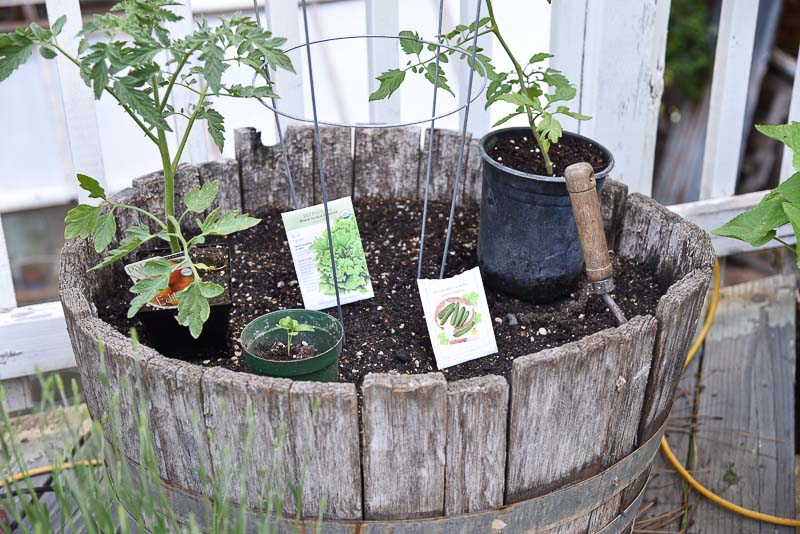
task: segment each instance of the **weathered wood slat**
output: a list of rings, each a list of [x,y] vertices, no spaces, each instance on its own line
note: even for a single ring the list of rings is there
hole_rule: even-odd
[[[453,188],[456,178],[461,135],[460,131],[437,129],[433,131],[433,150],[429,190],[429,200],[450,201],[453,194]],[[424,129],[424,141],[420,161],[419,186],[420,196],[424,193],[427,159],[430,131]],[[461,180],[463,184],[468,166],[468,154],[467,149],[471,140],[471,135],[467,134]],[[457,201],[462,202],[460,194]]]
[[[444,501],[447,398],[447,384],[441,372],[421,375],[368,374],[363,383],[363,471],[364,511],[365,519],[392,519],[429,517],[443,514]]]
[[[302,516],[307,517],[319,517],[320,511],[326,519],[362,519],[361,468],[356,389],[353,384],[305,382],[293,382],[289,394],[291,428],[287,436],[293,456],[294,476],[298,479],[302,476],[304,480],[302,507]]]
[[[608,246],[610,250],[615,250],[621,229],[621,224],[625,207],[625,203],[628,196],[628,188],[626,184],[617,181],[610,178],[606,178],[601,189],[600,198],[601,213]]]
[[[545,493],[563,485],[594,474],[628,454],[633,448],[649,370],[657,322],[651,317],[636,317],[618,329],[605,330],[576,342],[519,358],[514,361],[512,374],[506,502],[514,502]]]
[[[218,179],[220,183],[217,198],[208,211],[210,212],[218,206],[224,211],[236,210],[242,211],[242,201],[238,161],[234,159],[222,159],[224,160],[210,161],[197,165],[201,186]]]
[[[648,480],[642,505],[650,507],[637,520],[637,528],[644,530],[675,532],[680,530],[681,517],[686,512],[691,518],[693,505],[699,498],[695,492],[685,492],[685,482],[660,453],[655,456]],[[700,358],[694,359],[682,374],[669,417],[665,435],[671,448],[678,459],[691,470],[694,465],[686,463],[690,457],[690,437],[694,420],[694,411],[697,376]]]
[[[702,386],[698,407],[698,425],[695,435],[697,466],[695,477],[713,491],[742,506],[770,514],[786,517],[795,517],[794,452],[795,300],[795,277],[780,276],[724,288],[713,327],[707,337],[702,363]],[[792,533],[794,529],[755,522],[721,508],[707,501],[700,501],[697,507],[694,522],[706,532],[731,532]]]
[[[480,203],[482,188],[482,161],[480,145],[480,139],[472,139],[468,145],[467,165],[463,183],[463,201],[465,205],[469,203]]]
[[[354,170],[355,175],[353,196],[357,198],[363,196],[381,196],[387,198],[416,198],[418,194],[418,177],[420,161],[420,128],[396,128],[386,129],[356,128],[355,135]]]
[[[696,330],[711,276],[710,270],[699,270],[691,273],[670,288],[659,302],[656,312],[658,331],[638,434],[639,442],[643,442],[656,432],[668,416],[680,378],[687,352],[692,341],[691,336],[681,335]]]
[[[142,394],[147,403],[150,429],[153,439],[153,451],[161,476],[191,491],[201,493],[212,491],[209,482],[212,473],[207,436],[203,419],[203,402],[201,384],[203,368],[196,365],[156,356],[142,363]]]
[[[266,146],[261,143],[261,133],[253,128],[239,128],[235,132],[236,159],[239,160],[243,210],[249,212],[261,207],[270,205],[291,206],[290,190],[280,145]],[[305,126],[289,126],[284,137],[288,159],[298,201],[301,207],[312,205],[314,198],[314,148],[313,129]]]
[[[661,279],[675,282],[692,271],[699,269],[709,269],[713,266],[714,256],[708,234],[693,224],[684,220],[649,198],[638,194],[631,194],[627,199],[622,224],[622,231],[617,248],[618,254],[623,257],[633,259],[653,269]]]
[[[219,481],[224,482],[223,493],[235,502],[245,502],[254,507],[265,506],[267,493],[272,489],[284,499],[286,513],[291,514],[296,511],[287,481],[298,482],[293,477],[292,459],[285,436],[289,430],[286,423],[289,419],[289,392],[291,381],[287,379],[276,379],[233,372],[222,368],[213,368],[205,371],[202,378],[205,426],[210,432],[209,449],[214,472],[220,475]],[[243,475],[245,479],[244,487],[239,487]]]
[[[352,195],[353,187],[352,128],[330,127],[320,127],[320,140],[326,180],[326,187],[329,201]],[[322,203],[322,197],[317,155],[315,150],[314,159],[314,204]]]
[[[496,376],[486,376],[478,378],[463,380],[448,384],[448,395],[445,497],[445,515],[455,515],[502,507],[505,482],[507,415],[508,409],[508,384],[504,378]]]

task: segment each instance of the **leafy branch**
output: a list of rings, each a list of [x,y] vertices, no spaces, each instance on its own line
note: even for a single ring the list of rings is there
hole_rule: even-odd
[[[735,217],[724,225],[716,229],[712,233],[719,236],[732,238],[746,242],[754,247],[760,247],[773,240],[797,254],[797,245],[790,244],[777,236],[777,229],[787,224],[791,224],[796,236],[800,234],[800,121],[784,125],[757,125],[756,129],[761,133],[788,146],[793,154],[792,164],[795,173],[766,195],[762,199],[755,207]],[[800,258],[797,263],[800,267]]]
[[[96,16],[81,29],[77,55],[68,52],[57,42],[67,20],[61,16],[48,30],[36,24],[0,36],[0,82],[8,78],[38,50],[46,60],[62,55],[77,67],[84,82],[99,100],[105,92],[117,102],[159,152],[164,174],[164,214],[159,216],[137,207],[117,203],[109,199],[97,180],[78,174],[79,184],[99,205],[81,204],[69,212],[66,218],[65,238],[91,238],[98,253],[109,247],[117,232],[114,214],[119,209],[135,210],[156,227],[142,224],[123,229],[124,237],[96,268],[110,265],[154,239],[167,242],[173,252],[183,252],[183,261],[174,263],[156,259],[143,265],[146,277],[130,288],[134,294],[129,311],[130,317],[168,286],[170,274],[188,266],[193,274],[192,282],[178,293],[178,320],[189,327],[193,336],[198,337],[209,314],[208,300],[223,292],[222,286],[201,280],[200,267],[192,262],[190,251],[211,235],[226,235],[254,226],[259,220],[234,212],[221,213],[214,209],[199,225],[200,234],[187,239],[179,225],[187,213],[204,213],[213,203],[218,187],[215,182],[189,192],[185,199],[186,210],[177,218],[175,210],[175,175],[192,129],[198,121],[205,121],[208,132],[221,152],[224,147],[224,117],[212,107],[216,96],[277,98],[267,69],[282,69],[294,72],[290,59],[280,48],[287,40],[262,29],[252,18],[237,14],[223,19],[213,28],[201,20],[189,36],[173,39],[167,26],[182,19],[170,10],[176,3],[172,0],[121,0],[108,13]],[[259,82],[250,88],[226,82],[223,76],[232,63],[247,66],[257,74]],[[173,131],[168,120],[175,115],[188,119],[174,155],[170,153],[166,132]],[[175,109],[170,99],[176,86],[188,89],[198,99],[185,109]]]
[[[78,174],[79,186],[89,193],[89,198],[101,200],[98,205],[81,204],[69,211],[66,218],[65,238],[91,239],[97,253],[107,252],[104,259],[90,270],[102,268],[117,262],[154,239],[169,243],[172,237],[179,242],[179,250],[183,256],[181,261],[171,262],[161,258],[151,259],[144,264],[141,271],[145,278],[134,284],[130,290],[135,296],[130,303],[128,318],[133,317],[140,309],[168,287],[172,273],[188,267],[192,270],[192,282],[177,293],[179,322],[188,326],[193,337],[198,338],[210,312],[209,300],[222,294],[225,288],[215,283],[203,281],[200,272],[211,268],[194,262],[191,256],[192,250],[205,242],[207,237],[229,235],[255,226],[261,221],[235,211],[221,212],[220,208],[213,209],[198,225],[199,233],[190,239],[185,238],[180,223],[188,213],[203,214],[210,208],[218,194],[219,182],[214,181],[193,189],[186,194],[184,201],[185,209],[178,220],[164,220],[144,209],[116,202],[109,198],[98,181],[88,176]],[[147,224],[134,225],[125,229],[123,238],[115,249],[108,250],[117,232],[117,227],[114,214],[117,209],[129,209],[141,214],[155,224],[155,231]]]
[[[513,66],[512,71],[498,72],[492,64],[492,59],[484,54],[482,47],[475,50],[475,71],[489,80],[486,95],[486,108],[501,101],[515,105],[514,111],[497,121],[493,126],[498,126],[517,116],[524,115],[540,151],[547,173],[553,175],[553,166],[549,156],[550,145],[559,142],[563,132],[558,115],[568,116],[578,120],[587,120],[591,117],[572,111],[565,103],[576,97],[576,89],[562,73],[556,69],[542,66],[543,61],[554,56],[547,53],[535,53],[524,65],[519,62],[505,40],[496,21],[492,0],[485,0],[489,16],[469,25],[461,24],[440,37],[440,43],[453,48],[440,48],[439,58],[440,64],[437,83],[436,66],[437,46],[431,44],[426,47],[418,33],[406,30],[399,33],[401,50],[411,58],[403,68],[387,70],[378,76],[379,86],[369,97],[370,101],[390,98],[400,87],[405,80],[408,72],[422,75],[432,84],[452,94],[442,65],[450,63],[450,58],[455,56],[471,65],[473,49],[472,45],[464,46],[473,41],[476,36],[491,34],[497,39]]]

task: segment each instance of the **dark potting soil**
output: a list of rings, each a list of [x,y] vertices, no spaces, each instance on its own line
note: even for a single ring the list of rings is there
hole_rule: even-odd
[[[418,295],[416,273],[422,202],[378,199],[355,200],[358,223],[372,280],[375,298],[343,306],[347,342],[340,359],[339,380],[359,384],[369,372],[424,373],[437,370]],[[232,304],[227,351],[207,351],[201,347],[192,361],[204,366],[222,366],[233,370],[247,372],[238,338],[247,322],[267,312],[288,308],[302,308],[302,300],[278,207],[252,214],[263,219],[260,225],[231,238],[231,290]],[[534,305],[486,288],[499,353],[441,370],[449,381],[495,373],[509,378],[514,358],[575,340],[616,325],[599,297],[591,294],[583,280],[566,298],[547,305]],[[627,318],[654,313],[659,299],[667,289],[646,267],[614,257],[617,290],[614,295]],[[456,208],[453,236],[447,260],[447,277],[477,266],[478,207]],[[423,277],[433,278],[438,275],[450,204],[434,203],[429,204]],[[100,316],[126,333],[140,322],[124,319],[130,295],[122,283],[102,308]],[[147,332],[141,332],[142,340],[147,344]],[[335,316],[336,308],[327,311]]]
[[[548,175],[541,152],[532,135],[522,135],[498,140],[495,146],[490,149],[488,155],[501,164],[519,171],[544,176]],[[565,168],[574,163],[587,162],[591,164],[595,172],[600,172],[608,166],[609,162],[602,150],[594,144],[585,140],[563,136],[558,143],[551,146],[549,152],[555,175],[562,176]]]
[[[309,344],[292,343],[290,356],[285,343],[273,343],[268,346],[261,348],[255,355],[263,359],[273,361],[294,361],[307,359],[316,356],[320,352],[313,346]]]

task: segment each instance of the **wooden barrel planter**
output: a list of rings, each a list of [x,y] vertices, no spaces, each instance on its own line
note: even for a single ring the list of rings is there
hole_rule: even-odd
[[[127,337],[97,317],[98,299],[110,286],[127,283],[119,270],[85,271],[99,259],[88,242],[72,240],[62,253],[61,297],[89,411],[96,420],[109,412],[110,394],[119,392],[121,414],[113,424],[120,436],[110,454],[137,469],[142,445],[133,420],[137,400],[122,384],[133,381],[133,390],[145,400],[152,431],[152,445],[163,486],[178,518],[205,518],[211,502],[211,489],[199,473],[229,473],[238,479],[249,408],[253,411],[256,436],[245,476],[252,496],[264,482],[260,472],[277,464],[290,479],[297,480],[306,465],[301,516],[316,519],[325,500],[323,533],[622,532],[630,528],[674,397],[684,357],[695,330],[712,273],[713,249],[706,233],[646,197],[628,193],[625,185],[608,179],[601,195],[607,239],[618,255],[646,265],[670,285],[653,316],[637,316],[621,327],[605,330],[571,343],[515,359],[510,383],[498,375],[448,382],[440,372],[415,375],[370,374],[363,380],[363,407],[360,418],[355,384],[295,382],[200,366],[166,357],[145,346],[134,352]],[[328,128],[321,130],[330,197],[374,195],[418,199],[421,162],[428,152],[419,150],[420,129],[377,130]],[[262,206],[289,204],[279,147],[261,145],[259,132],[247,127],[236,132],[236,159],[182,166],[177,179],[178,195],[213,178],[222,181],[219,203],[225,208],[251,211]],[[305,206],[319,201],[310,128],[288,129],[288,148],[300,199]],[[435,132],[431,198],[449,199],[458,146],[458,133],[442,130]],[[142,177],[116,196],[127,204],[156,207],[159,201],[159,175]],[[460,202],[474,202],[480,196],[480,160],[476,140],[471,140]],[[237,503],[255,518],[261,503],[249,498]],[[283,424],[287,433],[282,451],[272,448]],[[297,513],[286,489],[287,517]],[[196,414],[205,433],[193,429],[190,414]],[[136,223],[135,214],[126,212],[120,224]],[[229,465],[224,464],[227,444],[233,457]]]

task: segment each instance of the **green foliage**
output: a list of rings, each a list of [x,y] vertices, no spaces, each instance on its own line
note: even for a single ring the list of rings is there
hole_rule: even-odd
[[[258,224],[260,220],[232,211],[221,214],[220,208],[216,208],[202,221],[198,223],[199,233],[189,240],[185,239],[178,220],[170,226],[155,215],[135,207],[117,203],[110,199],[96,180],[83,175],[79,180],[80,186],[94,197],[103,201],[97,206],[81,204],[69,211],[66,217],[65,238],[91,238],[98,253],[106,250],[110,245],[117,231],[113,212],[118,209],[135,209],[156,223],[160,231],[152,233],[149,226],[142,224],[125,228],[125,236],[116,248],[107,252],[105,258],[92,269],[105,267],[118,261],[153,239],[158,239],[168,243],[173,236],[180,242],[183,260],[174,264],[160,258],[150,260],[143,265],[141,273],[146,277],[132,286],[130,290],[133,295],[128,312],[128,318],[133,317],[144,306],[169,286],[170,276],[174,271],[187,267],[192,270],[193,281],[175,295],[178,300],[178,321],[189,328],[193,337],[199,337],[210,313],[208,300],[220,295],[225,290],[222,286],[201,280],[200,270],[210,270],[206,265],[193,263],[190,253],[198,245],[203,243],[206,237],[226,235],[247,229]],[[219,184],[216,180],[187,192],[185,196],[185,210],[181,216],[180,221],[189,213],[202,213],[211,207],[217,196]]]
[[[79,35],[81,39],[76,56],[66,52],[56,40],[67,19],[60,17],[49,31],[35,24],[8,34],[0,34],[0,81],[6,79],[29,58],[37,47],[47,60],[62,55],[78,68],[82,79],[98,99],[106,92],[113,97],[159,151],[163,163],[165,193],[163,218],[139,208],[116,203],[108,199],[100,183],[89,176],[78,174],[79,185],[91,199],[101,200],[99,205],[82,204],[71,210],[66,217],[65,239],[91,238],[98,254],[108,249],[118,231],[114,216],[116,209],[134,209],[158,226],[154,234],[146,224],[123,229],[126,237],[95,268],[104,267],[119,260],[153,239],[165,240],[174,252],[183,252],[186,259],[180,266],[193,268],[194,282],[179,293],[179,320],[188,326],[193,336],[198,338],[209,313],[208,299],[222,292],[217,285],[203,282],[189,256],[191,249],[204,242],[206,237],[227,235],[255,226],[260,220],[235,212],[213,211],[199,226],[200,233],[188,240],[182,234],[180,223],[187,213],[202,213],[211,208],[220,184],[213,182],[189,192],[185,197],[186,211],[176,220],[174,210],[174,176],[193,125],[199,120],[205,122],[211,137],[221,151],[224,146],[224,118],[212,106],[212,97],[276,97],[266,68],[293,70],[291,61],[280,48],[287,40],[262,29],[252,18],[237,14],[220,20],[214,28],[201,20],[192,34],[182,38],[172,38],[167,26],[182,19],[169,9],[178,4],[170,0],[121,0],[107,14],[97,15],[85,25]],[[162,270],[135,285],[129,315],[133,315],[167,285],[170,272],[162,265]],[[260,83],[249,87],[225,82],[224,75],[231,64],[246,65],[256,73]],[[171,155],[165,132],[171,131],[171,119],[175,114],[188,120],[175,154]],[[174,109],[169,97],[177,86],[197,96],[193,109]]]
[[[351,217],[346,219],[338,218],[331,228],[331,235],[336,265],[337,277],[340,293],[345,294],[355,292],[364,293],[369,291],[370,283],[368,268],[355,218]],[[316,238],[311,245],[311,249],[315,254],[315,258],[320,276],[320,289],[326,295],[335,295],[335,289],[327,231]]]
[[[796,253],[796,245],[789,245],[776,236],[776,229],[787,224],[791,224],[796,234],[800,226],[800,121],[785,125],[760,125],[756,127],[759,132],[787,145],[793,151],[793,167],[796,172],[763,198],[755,207],[737,216],[712,232],[716,235],[741,240],[757,248],[772,240],[779,241]]]
[[[669,19],[669,29],[667,37],[664,78],[666,86],[676,89],[680,93],[696,101],[703,98],[706,88],[706,83],[710,75],[713,63],[712,53],[715,30],[712,25],[712,16],[708,2],[698,2],[694,0],[672,0]]]
[[[552,57],[549,53],[540,52],[532,55],[526,64],[520,64],[503,39],[495,18],[491,0],[486,0],[489,16],[469,25],[460,24],[441,38],[441,43],[454,49],[440,48],[440,65],[437,85],[436,66],[437,46],[431,45],[425,46],[417,32],[407,30],[399,32],[401,51],[409,58],[403,68],[388,70],[378,76],[379,86],[369,97],[370,101],[390,98],[403,83],[408,72],[421,75],[431,83],[453,95],[443,68],[453,56],[471,65],[472,43],[475,35],[493,34],[500,42],[513,67],[509,72],[498,72],[492,64],[492,59],[484,54],[481,48],[475,50],[475,72],[490,81],[486,91],[487,108],[497,102],[507,102],[516,106],[513,111],[496,122],[494,126],[498,126],[517,116],[525,116],[543,156],[547,172],[552,174],[552,165],[549,159],[549,147],[561,138],[563,131],[557,116],[561,115],[588,121],[591,117],[572,111],[562,103],[572,100],[576,95],[576,89],[559,70],[542,66],[542,62]]]
[[[287,354],[291,359],[291,346],[293,338],[300,334],[302,332],[312,332],[316,329],[313,326],[299,322],[290,316],[285,316],[278,321],[278,328],[283,329],[287,334]]]

